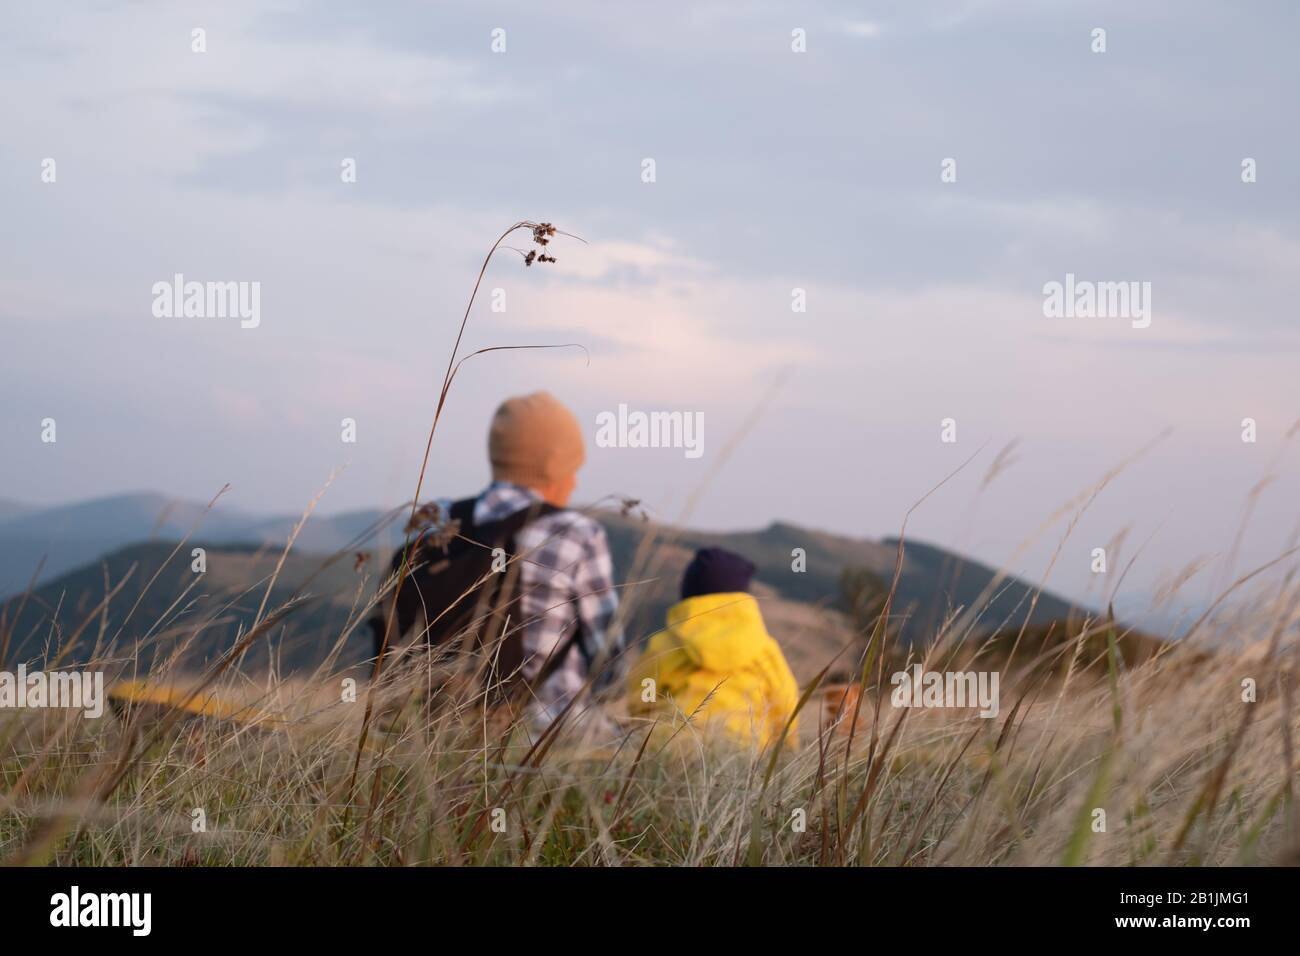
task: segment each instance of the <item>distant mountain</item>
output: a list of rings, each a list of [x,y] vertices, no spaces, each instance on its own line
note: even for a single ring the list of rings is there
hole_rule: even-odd
[[[9,499],[0,498],[0,522],[7,520],[32,510],[31,506]]]
[[[360,575],[346,559],[329,564],[326,555],[291,554],[267,597],[267,585],[279,559],[280,551],[253,546],[222,546],[190,541],[178,552],[174,542],[145,542],[120,549],[0,605],[1,634],[10,634],[9,649],[0,664],[39,660],[79,664],[95,655],[147,670],[160,658],[182,650],[186,667],[196,669],[217,659],[255,619],[265,595],[267,612],[297,596],[306,601],[248,650],[244,664],[255,671],[272,664],[288,673],[310,669],[326,659],[353,615],[352,606],[374,591],[372,585],[363,597]],[[371,644],[360,636],[343,644],[338,659],[344,666],[366,658]],[[193,572],[191,553],[195,547],[206,551],[206,574]],[[105,608],[102,602],[110,592],[114,595]]]
[[[1183,637],[1192,626],[1211,607],[1207,601],[1176,595],[1128,594],[1117,597],[1114,607],[1117,616],[1139,627],[1175,638]],[[1237,602],[1225,602],[1223,606],[1225,611],[1237,606]]]
[[[663,567],[650,569],[659,580],[651,591],[651,602],[658,610],[675,598],[682,571],[697,547],[718,546],[742,553],[758,566],[757,579],[786,599],[827,607],[841,607],[841,574],[847,569],[867,569],[886,586],[892,581],[898,552],[898,540],[873,541],[851,538],[777,522],[762,530],[743,532],[708,532],[661,527],[657,535],[674,546],[662,554]],[[979,630],[1001,629],[1009,618],[1019,623],[1028,615],[1031,624],[1043,624],[1089,613],[1084,609],[1048,592],[1039,594],[1030,614],[1033,587],[1013,577],[1004,578],[986,597],[983,593],[998,575],[994,568],[935,546],[910,541],[905,544],[903,562],[892,613],[906,635],[915,638],[920,630],[932,633],[947,616],[961,608],[982,608]],[[633,560],[645,528],[634,519],[607,513],[601,517],[607,528],[615,561],[620,572],[639,579]],[[794,570],[796,549],[804,555],[803,570]]]
[[[184,535],[203,512],[203,506],[184,501],[173,501],[154,493],[138,493],[101,498],[57,507],[25,510],[0,522],[0,593],[14,593],[24,588],[40,567],[39,581],[47,580],[127,544],[155,537],[172,539]],[[223,526],[232,528],[240,523],[240,518],[227,518],[221,511],[208,515],[220,535]]]
[[[904,548],[905,560],[898,590],[898,606],[908,611],[919,625],[933,629],[939,625],[943,617],[959,610],[978,609],[977,632],[1000,631],[1012,624],[1018,626],[1027,619],[1032,626],[1094,613],[1049,592],[1042,591],[1012,576],[1000,577],[996,569],[975,560],[927,543],[907,540]],[[883,542],[893,556],[897,551],[898,539],[888,538]],[[893,557],[889,565],[892,574]]]
[[[0,523],[0,537],[59,540],[79,536],[100,540],[140,539],[158,535],[170,537],[185,533],[201,521],[207,530],[220,533],[247,525],[252,518],[217,507],[205,516],[205,507],[197,502],[169,498],[159,493],[145,492],[106,497],[43,509],[29,509]]]
[[[20,507],[8,517],[0,502],[0,595],[11,595],[24,590],[39,566],[38,585],[127,545],[149,540],[176,541],[188,535],[210,544],[283,544],[300,517],[263,517],[228,509],[221,501],[210,511],[201,503],[145,492],[94,499],[65,506],[37,509]],[[334,552],[349,545],[354,537],[363,536],[373,546],[393,547],[398,537],[396,530],[365,536],[364,532],[382,518],[382,511],[362,511],[331,516],[312,516],[295,543],[303,551]]]
[[[107,590],[127,578],[102,619],[93,621],[67,660],[84,659],[101,633],[119,655],[131,656],[137,641],[151,637],[143,665],[196,629],[200,635],[186,650],[194,664],[215,659],[254,618],[294,518],[256,518],[240,514],[206,515],[200,532],[174,557],[175,543],[202,515],[203,507],[183,502],[173,505],[159,495],[133,495],[26,513],[0,523],[0,557],[13,569],[32,559],[32,542],[39,541],[62,571],[39,586],[25,603],[17,596],[0,604],[0,616],[14,636],[3,663],[44,657],[99,606]],[[840,578],[846,569],[862,569],[887,584],[894,572],[898,542],[856,539],[779,522],[757,531],[709,532],[651,524],[616,513],[602,513],[621,587],[629,634],[640,640],[662,625],[666,608],[677,599],[680,577],[695,548],[718,545],[747,555],[758,567],[755,587],[771,629],[787,648],[797,674],[805,679],[844,646],[858,639],[843,609]],[[250,651],[245,663],[256,668],[273,661],[285,671],[308,669],[323,661],[359,605],[371,595],[398,535],[401,517],[379,532],[383,512],[362,511],[329,517],[312,517],[300,535],[266,603],[272,609],[299,591],[312,597]],[[932,545],[907,542],[893,613],[905,639],[923,640],[958,609],[983,608],[976,630],[992,631],[1025,621],[1043,627],[1086,612],[1057,596],[1039,593],[1017,578],[1002,578],[988,596],[995,569]],[[364,631],[353,634],[340,651],[339,663],[359,662],[370,650]],[[207,549],[207,572],[200,577],[189,569],[194,546]],[[156,648],[151,636],[161,631],[168,636]]]

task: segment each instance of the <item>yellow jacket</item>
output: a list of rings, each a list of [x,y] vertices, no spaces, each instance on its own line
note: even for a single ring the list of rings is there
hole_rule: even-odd
[[[777,642],[767,633],[757,601],[746,592],[706,594],[684,600],[669,608],[666,629],[654,634],[626,680],[632,714],[673,713],[677,710],[700,726],[717,726],[736,741],[764,746],[779,737],[798,702],[798,687]],[[785,744],[793,746],[798,738],[793,723]]]

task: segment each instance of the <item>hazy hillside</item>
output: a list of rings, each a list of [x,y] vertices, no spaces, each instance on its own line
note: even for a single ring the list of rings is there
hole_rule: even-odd
[[[160,540],[178,538],[199,517],[192,506],[167,509],[160,520],[153,510],[167,507],[161,496],[131,496],[24,515],[0,525],[0,551],[16,562],[15,550],[38,534],[61,543],[60,560],[81,553],[79,565],[40,585],[26,602],[13,596],[2,606],[7,629],[13,635],[5,662],[44,657],[47,647],[60,648],[114,586],[126,580],[102,619],[96,617],[66,659],[83,660],[100,639],[125,658],[142,638],[161,632],[168,636],[158,646],[170,650],[182,636],[197,629],[199,636],[185,652],[192,665],[211,660],[253,622],[292,520],[226,515],[203,523],[214,530],[190,542],[172,558],[173,540],[139,541],[89,556],[85,552],[147,522]],[[601,513],[620,580],[628,582],[622,592],[629,635],[640,641],[662,625],[667,607],[677,599],[680,577],[695,548],[714,544],[744,553],[758,565],[755,588],[771,630],[786,647],[799,677],[809,677],[842,647],[859,639],[843,611],[840,578],[845,568],[865,568],[887,582],[893,574],[897,544],[849,538],[778,522],[756,532],[704,532],[653,525],[615,513]],[[394,530],[374,534],[381,512],[358,512],[310,521],[285,565],[266,605],[270,609],[298,593],[311,598],[249,652],[245,664],[258,668],[273,660],[284,671],[308,670],[322,662],[386,566]],[[933,546],[908,543],[895,605],[897,626],[908,640],[925,639],[954,608],[972,605],[994,577],[995,570]],[[983,604],[982,631],[1024,621],[1032,591],[1025,583],[1009,578]],[[1031,622],[1039,626],[1063,620],[1078,609],[1053,595],[1040,595]],[[363,627],[344,646],[339,659],[346,664],[365,658],[371,646]],[[207,549],[207,572],[200,576],[190,570],[192,547]],[[86,538],[57,538],[58,528],[83,527]],[[801,549],[807,562],[802,571],[792,568],[794,549]],[[253,540],[233,544],[220,539],[243,533]],[[332,558],[331,553],[359,540],[364,543]],[[368,558],[357,567],[356,551],[366,550]]]
[[[0,511],[0,592],[11,594],[24,588],[44,558],[39,581],[46,581],[130,543],[156,538],[174,540],[188,533],[203,514],[204,506],[154,493],[138,493],[95,499],[52,508],[24,509],[6,519]],[[246,517],[214,511],[203,522],[211,540],[227,540],[247,522]]]
[[[681,575],[696,548],[719,545],[744,554],[758,566],[757,579],[782,598],[828,608],[841,608],[841,573],[847,568],[866,568],[886,583],[892,579],[897,557],[897,540],[878,542],[850,538],[778,522],[758,531],[725,533],[659,528],[655,542],[668,543],[654,564],[639,571],[632,563],[639,544],[651,528],[634,518],[603,514],[617,568],[632,578],[654,577],[656,582],[643,586],[643,599],[650,608],[650,621],[661,621],[664,608],[675,599]],[[895,618],[902,633],[913,640],[931,632],[955,608],[977,606],[984,608],[977,630],[1001,629],[1009,618],[1020,624],[1030,610],[1031,586],[1012,577],[1000,583],[993,593],[977,601],[997,574],[993,568],[932,545],[908,542],[895,599]],[[1041,593],[1029,621],[1035,625],[1062,620],[1081,609],[1054,595]],[[792,570],[794,548],[804,550],[807,567],[802,571]],[[641,626],[650,622],[638,616]]]
[[[2,522],[31,510],[30,507],[20,502],[9,499],[0,498],[0,522]]]
[[[49,660],[60,652],[69,664],[86,660],[98,641],[118,660],[132,660],[136,646],[148,638],[139,663],[147,669],[156,655],[170,654],[186,639],[185,661],[194,668],[213,659],[232,645],[241,625],[247,630],[256,616],[279,553],[251,546],[231,548],[192,542],[173,557],[174,543],[147,542],[120,549],[37,588],[28,598],[12,597],[0,607],[6,633],[12,635],[5,663],[37,659]],[[266,603],[268,611],[299,593],[310,598],[262,640],[249,649],[244,663],[257,669],[274,660],[286,673],[307,670],[324,661],[349,619],[354,600],[361,594],[360,575],[348,560],[328,564],[324,555],[290,555]],[[347,643],[340,658],[345,665],[364,658],[370,646],[361,637]],[[191,570],[190,550],[202,546],[207,552],[207,573],[200,575]],[[101,615],[94,613],[108,592],[122,585]],[[69,646],[76,629],[90,621],[74,645]]]
[[[265,517],[230,509],[221,501],[209,512],[203,503],[168,498],[158,493],[138,493],[101,498],[52,508],[30,509],[20,507],[7,517],[0,501],[0,595],[16,594],[26,587],[42,558],[44,562],[37,584],[49,581],[100,556],[135,543],[152,540],[175,541],[189,535],[210,544],[259,544],[282,545],[299,516]],[[303,551],[331,553],[345,547],[384,516],[378,510],[312,517],[299,536],[296,546]],[[395,531],[369,536],[369,548],[381,543],[390,548],[396,543]]]

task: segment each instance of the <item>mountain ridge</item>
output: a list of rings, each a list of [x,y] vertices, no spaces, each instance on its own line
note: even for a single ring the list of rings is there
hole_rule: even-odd
[[[103,618],[127,645],[149,633],[204,622],[193,652],[195,662],[208,662],[230,645],[241,627],[250,627],[295,518],[231,515],[200,532],[177,553],[176,543],[193,523],[195,503],[174,504],[159,495],[129,495],[78,503],[43,519],[38,511],[0,524],[0,559],[18,560],[12,550],[80,515],[92,513],[94,537],[78,538],[58,556],[67,566],[38,585],[26,603],[14,595],[0,604],[16,635],[9,658],[38,657],[56,631],[49,622],[57,609],[64,632],[94,610],[112,585],[127,581]],[[825,660],[857,634],[841,587],[845,572],[865,572],[887,585],[893,578],[898,552],[897,540],[872,541],[775,521],[756,531],[706,531],[649,522],[615,511],[601,511],[619,582],[625,582],[626,625],[633,640],[643,640],[662,624],[667,607],[676,600],[681,573],[696,548],[716,545],[741,552],[756,564],[755,590],[774,629],[800,632],[795,658]],[[316,666],[328,657],[334,639],[352,624],[386,568],[388,554],[400,540],[401,514],[382,532],[372,529],[384,511],[360,510],[313,517],[302,530],[265,602],[271,609],[304,588],[312,596],[269,638],[250,650],[246,663],[297,670]],[[907,542],[893,607],[899,633],[910,641],[927,639],[956,611],[980,601],[990,623],[1026,617],[1036,626],[1092,613],[1076,604],[934,544]],[[360,662],[369,651],[369,641],[355,630],[337,657],[342,665]],[[190,567],[194,548],[205,548],[206,570],[199,581]],[[113,532],[125,537],[131,527],[142,528],[141,539],[113,542]],[[161,519],[151,509],[166,509]]]

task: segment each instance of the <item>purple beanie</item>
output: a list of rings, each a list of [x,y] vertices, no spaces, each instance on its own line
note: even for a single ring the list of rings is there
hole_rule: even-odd
[[[756,569],[755,565],[740,555],[720,548],[704,548],[698,550],[685,572],[682,583],[681,594],[682,599],[708,594],[747,591]]]

